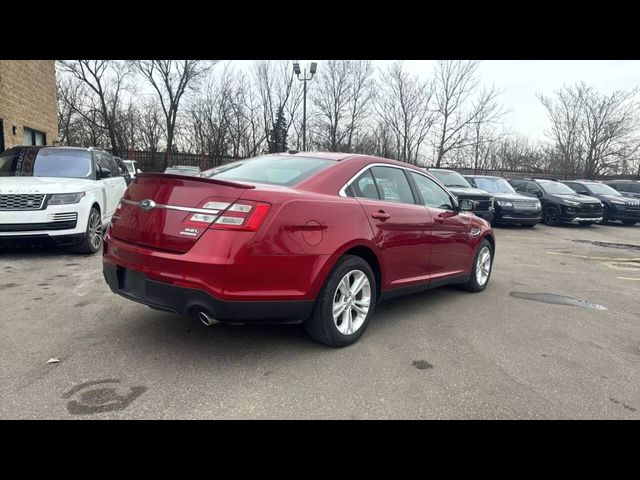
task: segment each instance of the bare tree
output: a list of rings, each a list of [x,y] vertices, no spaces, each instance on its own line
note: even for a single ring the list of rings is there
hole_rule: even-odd
[[[168,166],[170,155],[173,145],[180,103],[186,92],[195,88],[213,64],[197,60],[139,60],[134,62],[135,66],[155,91],[165,117],[167,152],[165,156],[165,167]]]
[[[110,60],[75,60],[73,61],[61,61],[60,64],[63,71],[71,75],[84,84],[94,95],[94,101],[88,112],[80,109],[76,106],[74,110],[88,121],[95,122],[96,126],[105,130],[109,138],[112,151],[118,152],[118,146],[116,128],[116,116],[122,97],[122,92],[125,88],[125,81],[130,73],[127,63]],[[100,114],[95,116],[90,110],[97,110]]]
[[[433,85],[429,82],[421,82],[417,76],[411,76],[404,70],[401,63],[397,62],[381,73],[375,105],[376,113],[387,129],[391,131],[395,141],[395,158],[413,164],[418,164],[420,148],[433,125],[434,119],[430,106],[430,102],[433,95]]]
[[[436,129],[435,146],[437,154],[436,161],[436,167],[440,166],[447,153],[478,142],[479,132],[483,123],[489,123],[498,119],[504,112],[495,99],[500,93],[494,88],[486,89],[479,92],[478,61],[440,61],[437,66],[435,74],[435,97]],[[475,97],[479,95],[478,99],[474,102]]]
[[[581,133],[581,119],[583,112],[583,90],[565,87],[555,92],[556,99],[538,94],[538,98],[546,109],[551,121],[551,127],[547,134],[554,142],[557,152],[556,168],[566,176],[576,175],[580,167],[581,159],[584,149]]]
[[[316,137],[316,142],[321,148],[331,151],[351,151],[356,136],[372,95],[371,82],[371,76],[373,72],[370,61],[331,60],[326,63],[317,77],[317,82],[312,89],[312,103],[317,109],[316,120],[312,126],[312,130]]]
[[[270,133],[277,121],[279,112],[283,112],[288,120],[285,127],[285,133],[288,134],[293,123],[302,101],[302,88],[301,83],[295,77],[290,61],[257,61],[253,67],[253,75],[256,87],[261,104],[262,114],[262,123],[265,139],[269,139]]]

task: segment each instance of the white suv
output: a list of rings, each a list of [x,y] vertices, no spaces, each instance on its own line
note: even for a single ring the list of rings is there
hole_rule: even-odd
[[[103,226],[107,226],[126,189],[126,183],[111,155],[105,151],[89,148],[37,146],[19,146],[6,150],[0,157],[0,242],[47,239],[59,244],[77,244],[79,251],[86,253],[94,253],[101,249]]]

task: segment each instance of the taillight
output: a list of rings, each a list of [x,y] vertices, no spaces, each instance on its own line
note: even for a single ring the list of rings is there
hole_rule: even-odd
[[[194,227],[207,227],[213,229],[238,230],[247,231],[255,231],[260,227],[270,208],[269,204],[265,203],[242,200],[232,204],[220,202],[208,202],[198,208],[213,210],[218,210],[218,213],[196,213],[188,215],[183,224]]]

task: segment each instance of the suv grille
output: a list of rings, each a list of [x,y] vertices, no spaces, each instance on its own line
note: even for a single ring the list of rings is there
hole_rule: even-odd
[[[640,211],[640,203],[629,203],[626,205],[626,209],[633,211]]]
[[[587,203],[579,206],[579,211],[580,213],[591,214],[601,214],[603,210],[601,205],[600,204],[592,203]]]
[[[521,208],[537,208],[539,203],[535,200],[518,199],[516,200],[512,200],[514,207]]]
[[[44,194],[2,194],[0,197],[0,210],[39,210],[42,208],[45,196]]]

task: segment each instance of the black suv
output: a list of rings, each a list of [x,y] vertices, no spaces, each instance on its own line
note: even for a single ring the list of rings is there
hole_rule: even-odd
[[[542,211],[541,202],[536,198],[517,193],[509,183],[504,178],[493,176],[474,175],[464,176],[472,186],[493,195],[494,199],[495,209],[494,224],[518,224],[525,227],[532,227],[539,223],[541,219]]]
[[[495,214],[493,197],[484,191],[473,188],[461,174],[451,170],[443,169],[429,168],[428,171],[447,187],[447,188],[458,200],[467,199],[474,201],[475,205],[474,214],[492,223]]]
[[[543,222],[548,225],[558,225],[562,223],[578,223],[582,225],[590,225],[601,221],[603,213],[603,204],[597,199],[589,196],[579,195],[569,187],[556,180],[546,179],[531,179],[527,178],[519,179],[514,178],[508,181],[518,193],[539,198],[542,205]]]
[[[604,182],[604,183],[610,186],[622,194],[628,197],[636,198],[640,198],[640,181],[628,180],[612,180]]]
[[[614,221],[618,220],[627,225],[632,225],[640,221],[640,198],[635,198],[627,197],[610,186],[601,182],[586,180],[573,180],[561,182],[572,188],[576,193],[593,197],[598,199],[603,203],[604,207],[603,215],[601,223],[606,224],[610,221]]]

